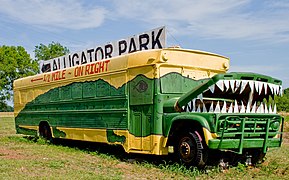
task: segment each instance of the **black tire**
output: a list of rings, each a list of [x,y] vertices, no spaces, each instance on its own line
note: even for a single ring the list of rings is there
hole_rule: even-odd
[[[207,152],[207,148],[202,143],[202,139],[199,133],[197,132],[189,132],[181,135],[179,137],[174,148],[176,158],[183,164],[187,166],[194,166],[199,168],[203,168],[206,164],[208,155]]]
[[[263,153],[262,150],[258,149],[255,149],[251,151],[252,153],[251,152],[252,156],[252,160],[251,158],[252,165],[260,164],[264,162],[264,158],[266,154],[267,153]]]
[[[50,142],[52,142],[53,139],[52,136],[51,130],[49,125],[47,124],[44,124],[40,125],[39,129],[39,133],[40,137]]]

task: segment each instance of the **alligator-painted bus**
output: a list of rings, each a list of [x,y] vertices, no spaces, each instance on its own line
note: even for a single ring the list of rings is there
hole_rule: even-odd
[[[263,158],[269,148],[281,146],[283,118],[276,113],[276,106],[273,100],[275,95],[281,95],[281,81],[268,76],[252,73],[227,73],[229,66],[229,59],[223,56],[207,52],[174,48],[163,48],[135,52],[94,62],[27,77],[14,81],[14,110],[17,133],[32,135],[38,134],[47,139],[59,138],[121,145],[127,153],[135,153],[159,155],[167,155],[172,152],[183,164],[201,167],[207,163],[209,150],[224,151],[229,151],[249,157],[252,162],[256,162]]]

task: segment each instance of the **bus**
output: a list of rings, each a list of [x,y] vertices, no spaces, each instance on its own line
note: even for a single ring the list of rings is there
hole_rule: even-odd
[[[272,99],[277,95],[281,95],[281,81],[271,77],[254,73],[227,72],[229,68],[229,58],[217,54],[201,51],[178,48],[163,48],[134,52],[93,62],[57,70],[19,79],[14,81],[14,113],[17,133],[29,135],[39,135],[49,140],[56,138],[86,141],[120,145],[128,153],[134,153],[158,155],[166,155],[173,154],[180,162],[190,166],[204,167],[208,160],[208,156],[214,156],[214,153],[229,151],[237,155],[246,157],[246,162],[255,163],[261,161],[270,147],[281,147],[282,137],[283,118],[276,111],[276,105]]]

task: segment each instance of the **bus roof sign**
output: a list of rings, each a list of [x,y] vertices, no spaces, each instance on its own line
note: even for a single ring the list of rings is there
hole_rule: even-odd
[[[72,53],[59,57],[48,60],[43,60],[39,62],[40,71],[41,73],[48,72],[75,66],[83,64],[90,63],[101,60],[130,53],[137,51],[141,51],[151,49],[161,49],[165,47],[166,37],[165,30],[165,26],[157,28],[147,32],[116,41],[107,43],[107,44],[93,48],[86,49],[80,52]]]

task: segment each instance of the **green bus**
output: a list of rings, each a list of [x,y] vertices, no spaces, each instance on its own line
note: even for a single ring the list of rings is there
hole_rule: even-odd
[[[272,100],[277,95],[281,95],[281,81],[271,77],[253,73],[227,73],[229,66],[229,59],[223,56],[207,52],[177,48],[163,48],[135,52],[94,62],[27,77],[14,81],[14,111],[17,133],[31,135],[39,135],[47,139],[59,138],[121,145],[127,153],[135,153],[159,155],[174,154],[183,164],[202,167],[207,163],[208,155],[215,156],[210,152],[229,151],[241,155],[245,155],[252,163],[256,163],[263,158],[270,147],[281,147],[283,118],[276,113],[276,106]]]

